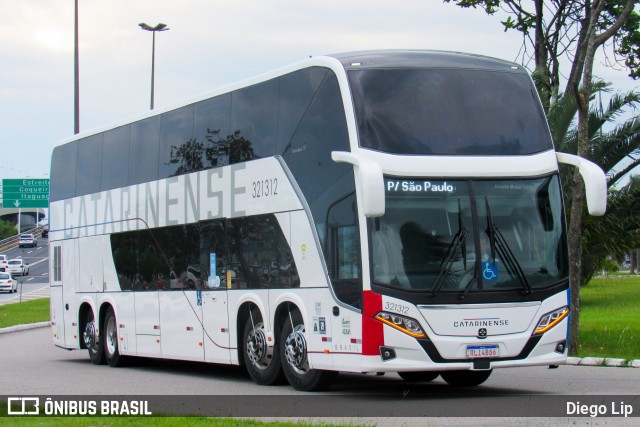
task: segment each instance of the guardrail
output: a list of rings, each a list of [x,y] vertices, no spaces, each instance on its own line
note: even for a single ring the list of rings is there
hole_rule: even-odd
[[[19,240],[21,234],[34,234],[35,237],[41,237],[43,226],[37,226],[27,230],[25,230],[21,233],[2,240],[0,240],[0,252],[3,252],[9,249],[11,249],[18,245]]]

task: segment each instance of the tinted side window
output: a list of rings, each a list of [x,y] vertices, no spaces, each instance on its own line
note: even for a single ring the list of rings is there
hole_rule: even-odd
[[[332,162],[331,151],[350,151],[350,147],[344,108],[337,78],[332,72],[328,73],[296,128],[293,136],[284,151],[283,157],[294,176],[309,205],[323,248],[324,255],[329,268],[335,293],[341,301],[360,308],[362,285],[359,252],[359,233],[355,217],[356,207],[353,169],[351,165]]]
[[[160,116],[155,116],[131,124],[130,158],[129,171],[129,185],[150,181],[158,180],[159,143],[160,127]]]
[[[232,137],[231,145],[236,147],[237,154],[231,153],[230,164],[253,159],[267,157],[276,154],[276,148],[278,93],[278,80],[273,80],[235,91],[232,95],[231,121]]]
[[[193,139],[194,123],[194,104],[171,111],[167,112],[161,115],[159,158],[159,178],[162,179],[168,177],[200,170],[204,168],[202,161],[202,154],[204,150],[204,144]]]
[[[121,290],[145,291],[165,288],[169,279],[170,269],[150,230],[140,230],[131,232],[111,234],[111,240],[113,257]]]
[[[320,85],[329,71],[325,68],[315,67],[298,71],[281,77],[280,81],[278,111],[278,136],[277,153],[283,153],[291,140],[294,133],[307,110]]]
[[[299,279],[291,251],[277,221],[272,214],[231,220],[215,220],[192,224],[111,234],[112,253],[121,289],[137,291],[156,290],[187,290],[221,288],[286,288],[299,286]]]
[[[352,166],[333,162],[331,155],[331,151],[350,151],[346,120],[337,78],[333,73],[328,73],[312,102],[298,126],[290,143],[284,152],[283,157],[291,170],[306,198],[310,205],[334,183],[342,176],[352,170]],[[326,208],[322,214],[322,219],[326,214]]]
[[[206,284],[208,272],[199,265],[199,248],[197,244],[198,240],[199,228],[198,224],[170,227],[111,234],[111,240],[113,257],[121,289],[137,291],[160,290],[175,290],[200,289]]]
[[[300,282],[290,248],[275,217],[271,215],[262,215],[253,217],[238,218],[227,221],[226,233],[230,251],[228,269],[233,278],[231,284],[231,288],[287,288],[299,286]]]
[[[200,102],[195,105],[194,132],[194,137],[197,142],[204,144],[204,151],[202,154],[202,162],[206,168],[229,165],[229,149],[228,138],[231,133],[230,126],[231,104],[231,94],[226,94]]]
[[[212,220],[200,223],[200,264],[207,267],[210,272],[209,274],[219,282],[214,282],[214,287],[217,285],[223,289],[228,287],[227,276],[231,279],[231,284],[233,284],[233,279],[232,274],[228,269],[229,261],[231,257],[228,250],[226,234],[223,220]]]
[[[106,132],[104,134],[102,157],[102,167],[101,190],[107,190],[128,186],[129,166],[130,126],[126,125]]]
[[[326,226],[327,230],[326,243],[327,264],[332,282],[336,295],[342,302],[361,308],[362,283],[359,230],[357,218],[357,212],[355,192],[331,205],[327,214]]]
[[[474,70],[466,69],[364,69],[349,72],[348,77],[351,85],[359,131],[360,144],[364,147],[390,153],[428,155],[514,155],[531,154],[551,149],[552,143],[545,117],[534,87],[529,77],[523,73]]]
[[[50,191],[50,201],[55,201],[75,197],[76,193],[77,151],[77,142],[70,143],[57,147],[53,150],[52,157],[51,172]]]
[[[102,133],[82,139],[78,141],[77,148],[77,176],[76,195],[79,196],[92,193],[99,192],[101,185],[101,177],[103,142],[103,134]]]

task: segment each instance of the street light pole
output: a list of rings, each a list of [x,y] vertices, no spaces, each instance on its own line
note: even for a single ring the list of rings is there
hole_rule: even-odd
[[[139,25],[141,29],[152,32],[153,35],[152,40],[152,56],[151,79],[151,94],[150,109],[153,110],[154,106],[154,89],[155,67],[155,32],[160,31],[165,31],[169,30],[166,24],[160,23],[153,27],[152,27],[145,23],[140,23]]]
[[[75,0],[75,11],[74,34],[74,134],[79,134],[79,58],[78,35],[78,0]]]

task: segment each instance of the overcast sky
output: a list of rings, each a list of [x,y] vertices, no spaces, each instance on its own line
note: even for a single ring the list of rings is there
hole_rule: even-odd
[[[156,35],[155,108],[174,104],[194,95],[301,60],[309,56],[368,49],[435,49],[476,53],[517,61],[522,39],[517,32],[504,32],[498,18],[488,16],[481,10],[467,10],[435,0],[80,0],[80,130],[85,131],[145,112],[149,108],[152,34],[138,28],[138,23],[145,22],[152,26],[160,22],[167,24],[170,30]],[[48,177],[52,147],[57,140],[73,135],[73,26],[74,0],[2,0],[0,14],[0,178]],[[614,71],[597,64],[595,74],[627,91],[639,84],[627,78],[624,71]]]

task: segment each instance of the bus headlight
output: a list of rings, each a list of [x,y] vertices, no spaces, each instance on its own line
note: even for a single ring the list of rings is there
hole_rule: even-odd
[[[392,327],[415,338],[424,338],[426,335],[422,329],[418,321],[414,319],[396,314],[382,311],[378,313],[375,317],[379,321]]]
[[[542,316],[534,332],[534,335],[539,335],[546,332],[552,328],[566,317],[567,317],[570,311],[568,305],[560,308],[546,314]]]

